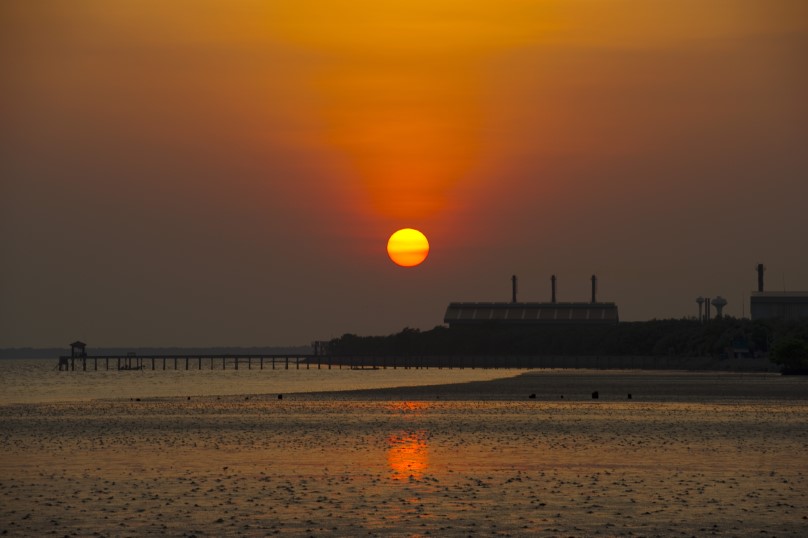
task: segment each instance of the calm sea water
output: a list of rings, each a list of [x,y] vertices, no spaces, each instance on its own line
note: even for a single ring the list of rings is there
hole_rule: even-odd
[[[274,370],[265,363],[263,371],[255,363],[252,369],[210,369],[209,363],[203,362],[203,369],[174,370],[172,361],[165,369],[132,371],[104,370],[101,363],[98,371],[58,371],[56,360],[36,359],[0,359],[0,404],[54,402],[117,398],[171,397],[282,393],[349,390],[404,386],[413,386],[495,379],[517,375],[522,370],[494,369],[405,369],[353,370],[348,368],[296,369],[293,364],[288,371],[279,364]],[[184,369],[184,362],[178,366]]]

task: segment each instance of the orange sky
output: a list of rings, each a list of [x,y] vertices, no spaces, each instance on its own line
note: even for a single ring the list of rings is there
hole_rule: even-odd
[[[776,285],[808,290],[808,253],[794,245],[804,243],[806,179],[808,4],[797,0],[554,1],[334,0],[188,2],[77,0],[73,2],[8,0],[0,4],[0,58],[7,74],[0,82],[1,247],[8,257],[0,272],[0,345],[57,345],[79,338],[98,345],[297,344],[350,332],[381,333],[439,324],[449,300],[508,300],[510,274],[518,273],[524,300],[545,300],[548,276],[555,272],[566,300],[585,300],[588,275],[599,273],[603,299],[617,301],[623,320],[691,315],[698,295],[724,295],[734,316],[754,285],[753,264],[765,262]],[[398,269],[385,256],[387,236],[400,227],[420,228],[430,239],[430,258],[417,269]],[[76,313],[76,302],[93,307]]]

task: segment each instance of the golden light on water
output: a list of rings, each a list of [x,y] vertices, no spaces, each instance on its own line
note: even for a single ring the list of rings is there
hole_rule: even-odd
[[[387,462],[395,480],[405,480],[411,477],[416,479],[421,478],[427,471],[429,463],[428,447],[425,434],[421,432],[407,432],[389,436],[388,441]]]

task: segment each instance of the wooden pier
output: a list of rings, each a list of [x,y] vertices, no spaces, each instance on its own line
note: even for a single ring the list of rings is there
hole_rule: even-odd
[[[392,356],[341,356],[328,354],[321,342],[313,343],[314,353],[307,354],[285,353],[266,353],[232,354],[225,353],[207,354],[184,353],[180,354],[158,354],[140,355],[134,352],[123,354],[107,354],[87,355],[85,342],[77,341],[72,343],[70,355],[59,356],[58,371],[89,371],[108,370],[128,371],[161,370],[196,370],[283,369],[337,369],[348,368],[356,370],[402,369],[455,368],[488,368],[505,366],[492,361],[476,361],[467,357]]]
[[[59,357],[59,371],[118,370],[124,371],[137,370],[175,370],[208,369],[212,370],[243,369],[282,369],[321,368],[326,367],[330,368],[334,365],[332,359],[321,355],[301,354],[256,354],[174,355],[161,354],[157,355],[103,355],[74,356],[70,355]]]
[[[84,371],[113,370],[126,371],[193,370],[286,369],[350,369],[355,370],[414,369],[488,368],[519,367],[509,363],[473,357],[391,356],[335,356],[319,354],[223,354],[139,355],[129,354],[123,355],[102,354],[98,355],[68,355],[59,357],[58,367],[59,371]]]
[[[330,369],[373,370],[400,369],[529,368],[536,367],[526,361],[514,361],[503,358],[464,356],[413,356],[409,355],[351,356],[339,356],[319,354],[202,354],[116,355],[112,354],[84,355],[79,354],[59,357],[59,371],[87,371],[110,370],[130,371],[193,370],[286,369]]]
[[[715,369],[715,362],[708,358],[688,358],[645,356],[528,356],[456,355],[452,356],[408,355],[353,356],[304,354],[188,354],[131,355],[100,354],[96,355],[60,356],[58,366],[59,371],[94,371],[103,370],[136,371],[195,370],[274,370],[345,369],[367,371],[394,369],[639,369],[696,370]],[[771,371],[771,365],[767,368],[763,365],[754,366],[753,371]]]

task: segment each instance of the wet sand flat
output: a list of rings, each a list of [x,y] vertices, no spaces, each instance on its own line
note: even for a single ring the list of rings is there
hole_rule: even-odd
[[[491,380],[440,385],[344,391],[325,394],[330,398],[355,399],[404,399],[517,400],[533,394],[540,400],[556,401],[562,399],[589,400],[593,391],[599,391],[599,398],[613,401],[626,399],[630,393],[633,399],[651,402],[722,402],[777,400],[808,400],[808,376],[783,376],[777,373],[701,372],[673,371],[558,369],[528,370],[520,375]]]
[[[635,374],[559,376],[537,373],[491,383],[488,393],[481,384],[365,392],[336,398],[332,394],[224,397],[104,401],[0,407],[0,533],[12,536],[160,536],[374,535],[381,536],[681,536],[803,536],[808,525],[808,398],[801,398],[804,381],[767,376],[731,377],[725,384],[758,387],[750,398],[727,398],[724,384],[709,398],[704,377],[693,374],[693,393],[673,395],[686,389],[689,374],[647,374],[631,401],[625,398],[626,385],[637,386]],[[567,388],[566,399],[552,399],[541,387]],[[601,397],[593,401],[587,390],[596,381]],[[530,384],[537,399],[525,397]],[[796,390],[797,398],[781,398]]]

